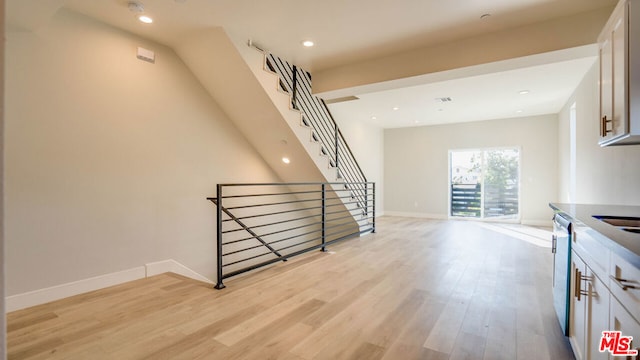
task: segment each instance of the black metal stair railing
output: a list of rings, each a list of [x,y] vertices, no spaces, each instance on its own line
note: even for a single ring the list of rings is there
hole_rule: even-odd
[[[217,206],[217,283],[215,288],[220,289],[224,288],[223,280],[316,249],[324,250],[331,244],[369,232],[375,232],[375,183],[368,182],[341,183],[275,183],[253,184],[218,184],[216,197],[207,198]]]
[[[312,129],[312,138],[321,144],[321,153],[328,157],[330,166],[335,167],[337,171],[337,179],[347,183],[368,182],[364,174],[324,100],[312,94],[311,74],[295,66],[272,54],[266,54],[266,64],[269,69],[279,75],[281,88],[291,95],[293,108],[302,112],[302,123]],[[358,196],[367,196],[363,192]]]

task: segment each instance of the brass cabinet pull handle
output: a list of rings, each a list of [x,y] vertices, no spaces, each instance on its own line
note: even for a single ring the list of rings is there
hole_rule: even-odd
[[[612,275],[610,275],[610,279],[617,285],[622,288],[623,291],[626,291],[628,289],[640,289],[640,287],[639,287],[635,285],[625,284],[628,283],[637,283],[636,281],[625,279],[619,278]]]
[[[575,269],[575,281],[574,296],[578,299],[576,300],[580,302],[582,293],[581,287],[581,283],[582,279],[581,273],[579,269]]]
[[[607,119],[607,117],[606,115],[602,117],[601,122],[601,135],[602,137],[606,137],[607,133],[609,133],[613,131],[612,129],[608,129],[607,127],[607,123],[612,122],[612,119]]]

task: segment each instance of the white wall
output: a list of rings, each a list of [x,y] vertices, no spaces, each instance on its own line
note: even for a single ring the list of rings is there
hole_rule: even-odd
[[[371,126],[361,122],[354,122],[349,119],[334,113],[334,117],[350,148],[368,180],[376,183],[376,216],[384,215],[384,133],[382,128]],[[332,112],[338,104],[330,105]]]
[[[521,217],[523,223],[548,224],[550,216],[548,202],[556,198],[557,190],[557,164],[556,155],[558,144],[557,140],[558,124],[557,116],[553,115],[540,116],[445,125],[392,129],[386,129],[384,135],[384,152],[385,210],[386,214],[394,214],[446,218],[448,214],[448,151],[454,149],[468,149],[512,146],[521,148]]]
[[[0,0],[0,40],[2,40],[2,46],[0,49],[0,359],[6,359],[6,327],[5,304],[5,263],[4,240],[4,177],[3,175],[4,169],[4,88],[5,84],[4,79],[5,50],[5,7],[4,0]]]
[[[559,126],[560,130],[559,147],[564,159],[568,159],[569,139],[569,109],[572,103],[576,103],[577,126],[576,193],[575,203],[600,204],[640,205],[640,188],[637,183],[640,178],[640,145],[635,145],[618,147],[612,146],[603,148],[598,145],[599,123],[599,99],[598,86],[599,70],[597,62],[586,75],[559,115]],[[567,201],[569,171],[564,168],[568,160],[561,162],[559,201]]]
[[[34,32],[9,32],[7,47],[6,141],[5,156],[6,295],[12,295],[140,266],[148,263],[172,258],[211,279],[215,279],[215,208],[205,197],[214,196],[216,182],[277,181],[260,156],[243,138],[219,107],[171,49],[94,21],[86,17],[63,10],[54,17],[49,25]],[[139,61],[135,55],[137,45],[156,51],[156,64]]]

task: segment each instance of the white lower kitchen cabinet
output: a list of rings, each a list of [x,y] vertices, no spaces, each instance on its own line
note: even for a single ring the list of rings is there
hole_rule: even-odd
[[[600,340],[602,335],[602,331],[609,330],[609,322],[610,294],[609,290],[600,279],[598,276],[590,272],[588,276],[590,278],[588,288],[588,322],[587,326],[589,330],[587,331],[588,341],[588,355],[587,359],[595,360],[608,359],[608,354],[599,351]]]
[[[570,342],[577,360],[595,360],[608,359],[608,354],[599,351],[600,339],[603,331],[609,330],[609,301],[610,294],[608,289],[601,280],[576,253],[572,251],[572,294],[569,330]]]
[[[622,305],[615,297],[611,297],[610,318],[611,330],[617,331],[621,331],[624,336],[632,336],[633,340],[631,343],[631,348],[640,351],[640,325]],[[612,357],[612,359],[640,359],[640,356],[635,356],[633,357]]]
[[[577,360],[583,360],[587,359],[586,353],[587,345],[587,338],[586,334],[587,322],[587,300],[583,294],[582,287],[582,275],[587,273],[586,266],[583,260],[572,251],[571,258],[571,294],[569,326],[569,339]]]

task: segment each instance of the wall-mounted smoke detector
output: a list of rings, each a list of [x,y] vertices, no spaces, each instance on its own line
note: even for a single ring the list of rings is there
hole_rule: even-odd
[[[438,98],[435,98],[435,101],[439,103],[445,103],[450,102],[452,101],[451,97],[442,97]]]

